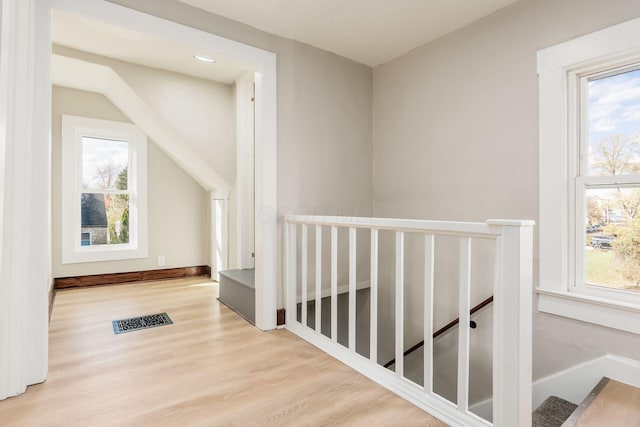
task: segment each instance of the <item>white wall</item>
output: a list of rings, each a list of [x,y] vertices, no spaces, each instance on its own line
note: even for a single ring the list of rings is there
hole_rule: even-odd
[[[208,193],[159,149],[152,140],[148,141],[147,155],[148,171],[148,211],[149,257],[140,259],[91,263],[61,264],[61,218],[64,212],[61,200],[61,115],[66,114],[117,121],[130,122],[117,108],[101,95],[55,86],[53,90],[52,103],[52,197],[53,277],[64,277],[82,275],[147,270],[162,268],[209,265],[209,211],[209,198]],[[164,267],[157,267],[157,255],[164,255],[166,263]]]
[[[599,0],[523,0],[375,69],[373,110],[374,130],[373,178],[374,184],[374,216],[480,221],[492,218],[538,218],[538,82],[536,72],[536,50],[640,16],[640,2],[625,0],[603,2]],[[640,336],[536,312],[534,316],[534,378],[539,378],[581,362],[608,353],[637,358],[640,353]]]

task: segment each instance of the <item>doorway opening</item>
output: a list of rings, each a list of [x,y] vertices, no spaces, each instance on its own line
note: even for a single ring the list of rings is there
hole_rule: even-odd
[[[263,329],[275,328],[275,217],[274,206],[275,164],[270,160],[275,140],[274,127],[270,120],[275,115],[275,100],[267,98],[268,92],[275,96],[275,55],[205,33],[135,12],[105,5],[111,14],[98,12],[100,18],[83,8],[82,13],[65,2],[64,7],[57,8],[54,1],[52,12],[52,60],[53,104],[55,110],[62,92],[77,91],[95,93],[108,99],[128,120],[141,127],[166,156],[174,162],[209,194],[206,217],[210,232],[198,233],[208,237],[209,259],[213,278],[221,271],[231,268],[256,268],[256,324]],[[207,92],[199,89],[207,85],[228,86],[234,115],[230,121],[217,115],[227,107],[214,106],[215,89],[208,88],[210,97],[203,99]],[[57,265],[55,242],[63,237],[56,230],[56,210],[53,206],[53,274],[70,266]],[[172,258],[150,247],[146,262],[161,266]],[[111,69],[115,75],[108,84],[97,84],[95,76],[105,67]],[[180,27],[171,38],[157,36],[158,26]],[[180,112],[181,103],[169,98],[165,94],[179,95],[192,110]],[[224,130],[207,128],[213,117],[227,126]],[[118,26],[109,24],[110,16],[128,14],[128,20],[117,19]],[[163,224],[163,229],[188,228],[190,224]],[[114,80],[123,87],[116,96],[107,91],[114,87]],[[171,80],[181,79],[177,88],[161,78],[163,73]],[[235,153],[235,171],[218,171],[232,162]],[[120,93],[127,92],[140,95],[134,102]],[[153,167],[149,167],[149,188],[154,186]],[[198,92],[200,99],[188,99],[190,88]],[[55,125],[59,111],[54,111],[53,140],[57,143]],[[66,93],[68,97],[87,97],[86,93]],[[56,202],[56,167],[54,163],[54,206]],[[240,50],[239,56],[234,56],[235,51],[224,44]],[[78,101],[85,109],[91,102]],[[83,80],[82,72],[94,76]],[[100,113],[95,110],[85,112],[94,116]],[[144,119],[153,115],[157,123]],[[144,19],[135,20],[133,15],[143,15]],[[212,134],[219,137],[217,148]],[[203,41],[210,43],[206,49],[202,47]],[[160,199],[171,199],[162,193]],[[149,215],[155,215],[150,205]],[[183,252],[177,244],[176,251]]]

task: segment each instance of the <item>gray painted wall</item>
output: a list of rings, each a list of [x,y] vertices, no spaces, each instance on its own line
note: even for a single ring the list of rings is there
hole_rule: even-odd
[[[54,86],[52,96],[52,253],[53,277],[60,277],[157,269],[157,255],[164,255],[166,260],[164,268],[179,267],[209,264],[209,231],[208,218],[209,202],[208,193],[158,148],[152,140],[148,140],[147,154],[148,174],[148,212],[149,256],[141,259],[70,264],[61,264],[61,219],[64,211],[61,202],[61,115],[65,114],[117,121],[130,122],[127,117],[102,95]]]
[[[115,3],[273,52],[277,55],[277,207],[264,215],[277,214],[279,218],[290,213],[337,215],[370,216],[372,212],[372,121],[371,116],[372,94],[372,68],[314,47],[267,33],[254,28],[192,7],[173,0],[159,2],[154,0],[110,0]],[[278,282],[281,283],[281,262],[278,262]],[[281,305],[283,301],[281,288],[278,298]],[[367,254],[363,246],[361,256]],[[278,237],[283,234],[279,228]]]
[[[538,218],[538,83],[536,71],[536,54],[537,50],[640,16],[640,2],[621,0],[604,2],[597,0],[523,0],[462,29],[413,51],[374,70],[374,215],[381,216],[477,221],[493,218]],[[534,378],[539,378],[586,360],[608,353],[637,358],[640,353],[640,340],[638,336],[560,317],[535,312],[534,317]],[[534,270],[539,262],[536,255]]]

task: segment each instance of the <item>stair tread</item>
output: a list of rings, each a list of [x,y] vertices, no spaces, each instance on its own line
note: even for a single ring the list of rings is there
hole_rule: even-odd
[[[219,272],[221,284],[230,283],[235,283],[251,289],[255,289],[255,269],[236,269],[234,270],[227,270]]]
[[[532,413],[532,427],[561,427],[564,422],[568,419],[577,407],[578,405],[563,399],[556,396],[550,396]]]
[[[566,425],[578,427],[599,427],[603,426],[630,427],[637,427],[640,423],[640,388],[604,377],[580,405],[568,420]]]

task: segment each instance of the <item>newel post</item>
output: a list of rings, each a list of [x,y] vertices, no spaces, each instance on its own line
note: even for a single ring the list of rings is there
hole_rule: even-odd
[[[499,236],[496,241],[496,260],[494,276],[494,320],[493,343],[493,425],[500,427],[531,425],[532,401],[532,287],[533,221],[490,220],[486,223],[494,229]]]

